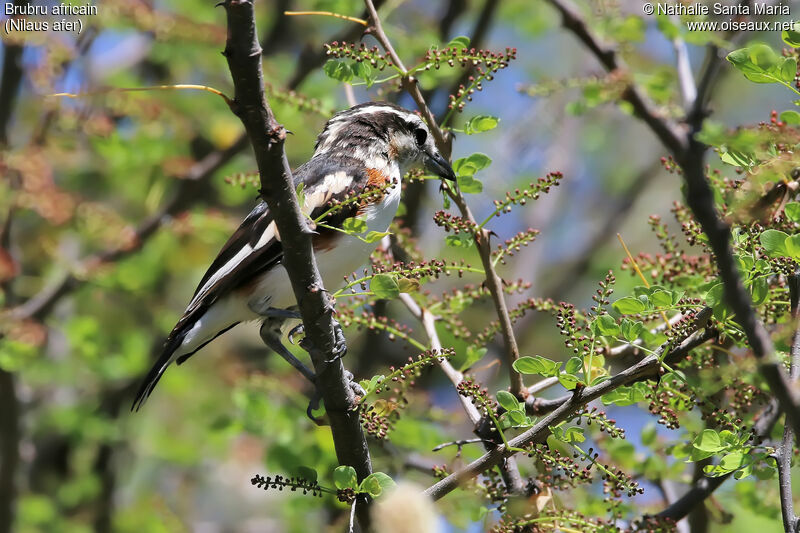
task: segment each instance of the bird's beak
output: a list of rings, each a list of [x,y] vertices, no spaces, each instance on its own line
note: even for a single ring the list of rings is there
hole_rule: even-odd
[[[426,170],[435,174],[442,178],[451,181],[456,181],[456,176],[451,166],[443,156],[437,152],[435,153],[426,152],[425,166]]]

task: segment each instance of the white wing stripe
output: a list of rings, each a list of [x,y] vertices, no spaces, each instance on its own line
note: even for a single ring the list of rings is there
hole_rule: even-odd
[[[198,301],[203,298],[214,284],[234,270],[243,260],[256,250],[260,249],[270,241],[275,235],[275,225],[273,221],[272,223],[268,225],[254,248],[247,243],[230,259],[206,281],[189,304],[187,310],[191,308]]]

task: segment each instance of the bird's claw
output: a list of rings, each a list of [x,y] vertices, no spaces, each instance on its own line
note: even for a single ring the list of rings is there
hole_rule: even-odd
[[[327,363],[332,363],[340,359],[346,355],[347,351],[346,339],[345,338],[340,324],[334,320],[334,325],[335,345],[333,351],[333,357],[329,360],[324,361]],[[350,377],[352,380],[352,375]]]
[[[363,397],[367,394],[363,387],[355,380],[353,374],[349,370],[345,369],[344,372],[345,379],[348,381],[348,386],[353,392],[356,396]]]
[[[301,323],[294,327],[288,332],[287,337],[291,344],[295,345],[294,338],[295,335],[304,334],[304,325]]]

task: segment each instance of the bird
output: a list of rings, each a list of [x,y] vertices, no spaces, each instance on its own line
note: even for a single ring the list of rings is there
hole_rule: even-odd
[[[301,208],[313,229],[312,242],[317,263],[325,288],[340,287],[344,278],[366,263],[378,243],[339,230],[346,219],[357,217],[366,222],[366,232],[387,232],[399,206],[402,178],[410,169],[421,168],[451,182],[456,179],[453,169],[437,148],[428,127],[418,114],[387,102],[367,102],[339,112],[329,119],[317,138],[312,158],[293,172],[294,185],[300,190]],[[282,331],[287,321],[299,319],[294,293],[282,260],[281,238],[272,215],[263,199],[252,210],[222,248],[200,281],[185,311],[164,342],[163,349],[141,384],[131,409],[139,411],[171,363],[181,364],[210,342],[240,323],[260,322],[260,335],[267,346],[288,361],[313,382],[313,373],[291,354],[281,342]],[[377,191],[358,203],[345,200],[369,190]],[[312,221],[326,215],[316,226]],[[326,214],[337,202],[340,207]]]

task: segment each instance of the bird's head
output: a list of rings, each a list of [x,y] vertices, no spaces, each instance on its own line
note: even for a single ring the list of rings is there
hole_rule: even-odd
[[[417,114],[395,105],[383,102],[371,102],[358,105],[334,115],[327,123],[317,140],[315,155],[323,155],[342,154],[348,157],[353,157],[365,163],[367,167],[380,168],[387,163],[396,164],[402,174],[415,167],[423,166],[429,171],[445,179],[454,180],[455,175],[450,165],[438,150],[427,126]]]

